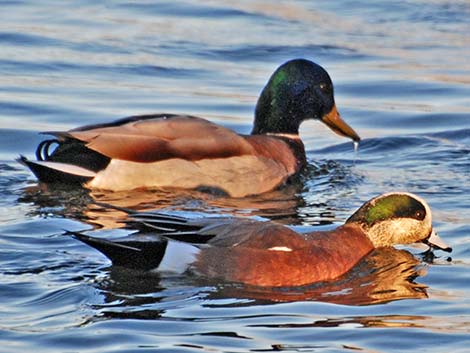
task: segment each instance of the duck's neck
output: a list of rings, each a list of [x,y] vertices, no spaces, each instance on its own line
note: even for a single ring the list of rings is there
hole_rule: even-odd
[[[320,231],[304,234],[305,239],[310,243],[312,254],[317,254],[317,260],[327,267],[322,271],[326,274],[325,278],[330,279],[336,278],[348,271],[364,257],[374,250],[374,246],[359,226],[346,224],[335,229],[328,231]]]
[[[280,139],[287,143],[289,147],[294,155],[298,165],[297,169],[300,170],[306,166],[307,162],[304,145],[298,134],[273,133],[267,133],[266,135],[275,137]]]
[[[255,117],[253,127],[251,134],[289,134],[298,135],[299,131],[299,125],[302,120],[297,109],[292,109],[294,105],[289,99],[282,99],[278,96],[274,96],[266,87],[258,100],[255,111]]]
[[[336,242],[338,243],[337,251],[344,251],[353,253],[357,251],[362,253],[366,253],[374,249],[374,245],[364,231],[358,224],[351,223],[347,223],[333,230],[329,231],[316,232],[312,233],[312,239],[320,239],[333,244]],[[358,244],[355,246],[352,244]]]
[[[255,116],[254,124],[253,125],[253,129],[251,132],[252,135],[266,134],[270,134],[298,136],[299,132],[299,128],[298,124],[289,123],[289,119],[273,116],[260,118],[259,116]]]

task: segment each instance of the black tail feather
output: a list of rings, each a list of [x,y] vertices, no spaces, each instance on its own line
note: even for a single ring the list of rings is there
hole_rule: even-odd
[[[47,162],[62,163],[60,164],[79,167],[95,173],[105,169],[110,162],[110,158],[100,153],[90,149],[81,141],[70,138],[60,138],[56,139],[50,139],[42,141],[35,150],[36,161],[32,161],[21,155],[17,161],[28,167],[41,182],[50,183],[79,184],[85,183],[91,179],[90,173],[85,174],[81,173],[68,172],[63,166],[55,168],[52,164],[47,165]]]
[[[50,160],[51,155],[50,152],[50,147],[55,144],[58,146],[60,145],[60,141],[56,139],[48,139],[50,140],[45,140],[40,143],[37,148],[35,153],[37,160],[42,161]]]
[[[66,231],[65,235],[70,235],[88,245],[99,251],[112,261],[113,265],[145,271],[157,268],[163,258],[167,244],[167,239],[160,237],[153,237],[150,240],[148,237],[136,235],[118,239],[113,241],[89,236],[79,232],[70,231]]]
[[[92,179],[89,177],[67,173],[56,169],[50,168],[34,161],[29,161],[25,156],[21,156],[16,160],[20,163],[28,167],[32,172],[38,179],[40,181],[46,183],[54,183],[77,184],[83,184]]]
[[[106,168],[110,161],[110,158],[100,153],[88,148],[84,142],[73,139],[66,139],[63,141],[56,139],[51,139],[41,142],[36,151],[36,155],[40,161],[41,160],[74,165],[97,172]],[[55,149],[51,152],[51,146],[57,145]]]

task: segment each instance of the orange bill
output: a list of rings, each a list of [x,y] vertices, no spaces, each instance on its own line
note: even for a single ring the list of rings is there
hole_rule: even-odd
[[[321,120],[331,129],[336,133],[341,136],[348,137],[357,142],[360,141],[360,137],[341,117],[339,113],[334,105],[330,112],[323,116]]]

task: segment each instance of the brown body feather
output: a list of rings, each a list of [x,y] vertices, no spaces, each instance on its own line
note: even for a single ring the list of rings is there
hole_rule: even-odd
[[[339,277],[348,271],[365,256],[375,248],[359,227],[352,225],[343,226],[331,231],[300,234],[284,226],[270,222],[264,223],[238,221],[231,225],[223,225],[223,229],[216,229],[218,236],[209,242],[213,246],[201,249],[198,259],[193,268],[200,274],[210,277],[221,278],[228,281],[239,282],[257,286],[299,286],[321,281],[331,280]]]
[[[152,119],[130,121],[120,125],[104,126],[97,125],[87,129],[72,130],[65,132],[54,132],[53,134],[60,138],[72,138],[84,142],[87,147],[110,158],[136,162],[147,163],[173,158],[179,158],[193,161],[208,158],[220,158],[244,155],[251,155],[256,153],[251,144],[242,136],[229,129],[200,118],[187,116],[157,116]]]
[[[88,148],[110,159],[105,168],[96,172],[96,176],[85,185],[92,189],[125,190],[143,187],[148,188],[187,188],[210,187],[222,190],[233,197],[238,197],[270,191],[285,183],[288,178],[298,172],[305,163],[303,144],[299,139],[292,139],[267,135],[239,135],[231,130],[197,117],[157,115],[141,119],[129,118],[113,124],[89,126],[63,132],[49,132],[65,143],[71,140],[80,141]]]

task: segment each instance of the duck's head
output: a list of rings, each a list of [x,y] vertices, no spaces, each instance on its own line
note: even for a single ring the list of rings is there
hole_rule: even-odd
[[[360,137],[347,123],[342,120],[335,106],[333,84],[327,72],[319,65],[304,59],[294,59],[283,64],[275,71],[264,88],[258,100],[255,112],[255,120],[252,134],[264,134],[268,133],[287,134],[298,134],[299,126],[304,120],[311,119],[321,120],[336,133],[342,136],[348,137],[355,141],[359,141]]]
[[[358,209],[346,222],[347,225],[353,223],[359,225],[369,238],[375,247],[390,246],[397,244],[408,244],[422,242],[434,247],[450,252],[452,249],[440,239],[434,231],[432,225],[432,218],[431,211],[426,202],[417,196],[410,193],[402,192],[382,194],[370,200]]]

